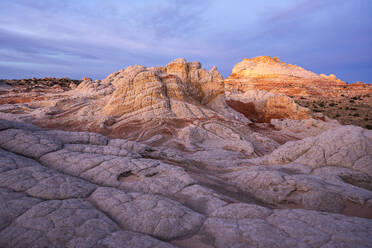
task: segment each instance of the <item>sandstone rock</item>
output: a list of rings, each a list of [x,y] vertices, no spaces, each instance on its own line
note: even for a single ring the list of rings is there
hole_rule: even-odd
[[[202,213],[208,215],[223,206],[227,205],[226,199],[223,195],[217,194],[212,190],[202,187],[199,185],[192,185],[185,188],[174,196],[182,203],[192,208],[197,210]]]
[[[339,121],[330,119],[326,117],[322,120],[311,118],[302,120],[282,119],[272,119],[269,123],[275,127],[275,128],[281,132],[296,138],[299,139],[303,139],[310,136],[315,136],[320,134],[328,130],[335,128],[340,127]]]
[[[186,82],[188,77],[188,74],[189,70],[188,65],[185,59],[179,58],[180,59],[176,59],[171,62],[165,67],[167,75],[168,74],[173,74],[177,76],[184,82]],[[198,65],[194,65],[196,64],[192,65],[192,69],[196,68],[200,66]]]
[[[97,187],[81,179],[60,173],[54,170],[43,167],[35,161],[4,151],[0,149],[0,158],[2,167],[0,171],[0,187],[4,187],[19,192],[24,192],[31,196],[44,199],[65,199],[77,197],[86,197]]]
[[[231,107],[237,111],[242,113],[248,118],[261,122],[270,122],[271,119],[294,119],[299,120],[304,119],[308,119],[311,117],[310,110],[302,107],[298,105],[290,98],[284,95],[279,95],[264,91],[248,90],[242,94],[236,93],[227,93],[226,100],[230,107]]]
[[[172,239],[194,232],[201,224],[204,218],[203,216],[190,210],[178,203],[159,196],[134,193],[128,194],[118,190],[109,188],[98,188],[90,198],[93,203],[116,220],[124,229],[148,234],[165,240]]]
[[[317,136],[294,142],[289,142],[280,147],[271,154],[257,159],[253,159],[251,162],[263,164],[283,164],[291,162],[294,162],[307,165],[315,168],[328,165],[334,166],[338,166],[355,169],[370,174],[371,167],[365,168],[363,165],[359,166],[357,161],[361,161],[361,164],[368,164],[361,159],[368,159],[371,154],[372,146],[371,131],[362,129],[363,128],[352,126],[342,126],[337,128],[327,131]]]
[[[347,201],[351,200],[362,206],[361,208],[370,208],[365,204],[372,196],[372,192],[368,190],[372,184],[370,172],[372,163],[370,159],[371,141],[368,137],[370,132],[358,127],[346,126],[329,130],[317,136],[294,142],[288,142],[280,147],[270,154],[262,157],[248,160],[253,164],[266,165],[271,165],[270,167],[254,166],[234,172],[226,177],[246,191],[248,191],[267,202],[278,204],[293,204],[310,209],[335,212],[344,212],[347,207]],[[308,171],[302,169],[298,170],[298,164],[310,167]],[[332,169],[330,166],[353,169]],[[351,183],[359,188],[351,187],[346,183]],[[325,168],[321,170],[315,169],[321,167]],[[288,165],[283,167],[277,164]]]
[[[0,200],[1,198],[0,205],[0,232],[8,226],[12,224],[12,222],[15,218],[19,216],[35,205],[41,202],[42,200],[30,197],[22,193],[18,193],[6,188],[0,188]]]
[[[61,142],[55,139],[42,133],[31,132],[27,130],[13,129],[9,129],[0,132],[1,139],[0,140],[0,145],[1,147],[10,151],[22,154],[29,157],[38,159],[43,155],[62,148]]]
[[[141,239],[148,247],[150,244],[160,246],[162,242],[155,240],[148,236],[120,231],[119,227],[111,220],[102,213],[98,211],[87,201],[80,199],[70,199],[72,200],[55,201],[46,201],[35,205],[16,219],[14,224],[6,228],[0,232],[0,245],[4,247],[38,247],[42,246],[51,247],[100,247],[96,244],[106,244],[108,245],[118,239],[124,241],[123,245],[128,245],[133,242],[132,239]],[[163,247],[171,247],[165,243]],[[137,244],[133,247],[142,247]],[[109,236],[112,232],[113,236]]]
[[[371,209],[372,187],[369,166],[370,132],[356,127],[341,127],[324,132],[317,136],[298,141],[298,150],[292,149],[285,153],[279,151],[277,160],[269,160],[276,158],[273,154],[253,159],[241,159],[227,167],[220,167],[219,162],[206,166],[191,159],[188,153],[160,147],[151,147],[140,142],[118,139],[108,139],[101,135],[85,132],[47,131],[13,122],[2,122],[5,129],[0,132],[0,141],[6,141],[11,136],[13,141],[0,143],[0,157],[0,247],[46,246],[57,247],[115,247],[119,244],[132,247],[169,247],[173,244],[182,247],[279,247],[366,246],[370,241],[372,226],[371,220],[345,216],[341,214],[367,216]],[[221,123],[209,122],[199,126],[197,132],[208,134],[190,138],[190,142],[211,148],[210,153],[221,152],[222,140],[236,140],[235,146],[250,136],[252,142],[239,145],[253,148],[260,136],[238,134],[236,130],[225,128]],[[314,167],[304,162],[300,164],[297,159],[306,153],[312,146],[325,147],[324,152],[332,157],[347,154],[351,161],[359,161],[355,166],[344,159],[338,159],[336,164],[319,162],[319,166]],[[291,207],[316,209],[324,212],[289,209],[270,209],[264,206],[287,208]],[[225,150],[225,155],[232,157],[233,150]],[[285,150],[287,144],[279,147],[277,151]],[[339,145],[331,147],[327,142],[333,142]],[[22,146],[25,141],[33,149]],[[252,200],[249,196],[257,197],[260,201]],[[205,158],[200,161],[215,161]],[[158,240],[169,240],[172,244]],[[221,158],[221,164],[228,160]],[[336,215],[327,212],[343,213]],[[283,161],[281,166],[277,161]]]
[[[71,152],[67,150],[60,150],[60,151],[48,154],[40,159],[43,164],[51,168],[57,169],[75,176],[79,176],[100,185],[108,186],[148,193],[154,193],[170,195],[195,182],[183,169],[156,161],[148,159],[134,159],[123,157],[119,157],[111,155],[104,155],[89,153]]]
[[[224,81],[215,67],[208,71],[202,68],[200,63],[178,59],[163,67],[130,66],[112,74],[103,80],[86,79],[74,89],[68,88],[71,81],[63,79],[63,83],[51,78],[42,82],[36,79],[19,81],[11,90],[0,94],[0,120],[0,136],[0,247],[199,247],[367,247],[371,242],[372,177],[371,170],[372,132],[353,126],[344,126],[322,114],[315,114],[300,106],[291,98],[277,93],[332,95],[346,85],[332,76],[319,76],[297,66],[287,65],[276,58],[260,57],[240,62],[234,69],[234,74]],[[352,92],[367,92],[365,85],[357,84]]]
[[[267,208],[252,204],[240,203],[233,203],[219,208],[215,208],[216,210],[210,215],[211,217],[224,218],[235,219],[237,220],[247,218],[265,218],[273,213],[272,212],[271,210]]]
[[[270,91],[276,93],[286,93],[290,95],[295,94],[305,95],[311,92],[311,93],[324,94],[321,90],[331,86],[337,87],[347,85],[333,75],[333,76],[318,75],[301,67],[282,62],[277,58],[272,58],[268,56],[263,56],[250,59],[245,59],[234,66],[231,76],[226,79],[226,86],[229,91],[238,90],[243,91],[255,89]],[[307,83],[312,83],[312,87],[306,87]],[[284,89],[279,89],[281,85]]]
[[[328,76],[322,74],[318,75],[301,67],[284,63],[277,58],[272,58],[268,56],[263,56],[250,59],[245,59],[234,66],[232,73],[229,77],[224,80],[225,88],[225,92],[242,93],[253,90],[261,90],[277,94],[283,94],[289,96],[297,103],[316,112],[321,112],[330,117],[335,118],[344,124],[352,124],[367,127],[370,114],[371,105],[372,85],[360,83],[348,84],[342,81],[332,74]],[[252,106],[244,106],[238,102],[234,104],[240,108],[246,108],[248,112],[251,112]],[[362,118],[354,118],[355,111]]]

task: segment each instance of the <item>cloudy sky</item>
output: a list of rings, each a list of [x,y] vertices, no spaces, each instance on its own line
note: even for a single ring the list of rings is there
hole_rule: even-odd
[[[175,58],[183,57],[190,61],[199,61],[208,69],[215,64],[224,77],[229,75],[233,66],[243,59],[263,55],[277,56],[281,60],[292,64],[296,64],[318,73],[333,73],[346,82],[362,81],[372,83],[372,0],[199,0],[63,0],[0,0],[0,78],[17,78],[55,76],[80,79],[84,76],[101,79],[110,73],[134,64],[139,64],[147,66],[164,65]]]

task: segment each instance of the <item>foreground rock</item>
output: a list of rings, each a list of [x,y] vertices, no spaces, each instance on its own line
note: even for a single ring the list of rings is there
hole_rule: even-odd
[[[290,141],[264,157],[237,160],[235,164],[222,168],[217,165],[201,166],[194,160],[176,159],[183,154],[176,150],[162,147],[152,148],[145,144],[121,139],[109,139],[95,133],[56,131],[45,131],[33,126],[7,121],[0,121],[0,247],[7,247],[244,247],[369,247],[372,234],[372,219],[345,216],[350,215],[372,218],[372,183],[371,178],[372,132],[351,126],[337,128],[300,141],[294,147]],[[332,142],[338,146],[329,146],[326,142]]]

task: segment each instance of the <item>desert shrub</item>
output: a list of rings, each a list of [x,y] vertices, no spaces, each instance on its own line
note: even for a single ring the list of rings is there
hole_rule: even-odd
[[[343,97],[345,97],[345,95],[343,94],[340,95]]]
[[[370,119],[366,117],[366,118],[363,119],[366,121],[368,121]]]
[[[324,103],[322,102],[321,102],[317,104],[321,107],[324,107]]]
[[[364,127],[367,127],[365,128],[371,130],[372,129],[372,125],[368,124]]]
[[[360,114],[356,113],[352,116],[359,117],[359,115]]]
[[[349,110],[349,107],[344,108],[347,110]]]
[[[334,103],[330,103],[329,106],[333,107],[334,106],[338,104]]]
[[[353,100],[349,100],[350,103],[354,103],[356,102],[352,99]]]
[[[341,114],[336,114],[335,118],[336,116],[336,118],[341,116],[339,115]]]

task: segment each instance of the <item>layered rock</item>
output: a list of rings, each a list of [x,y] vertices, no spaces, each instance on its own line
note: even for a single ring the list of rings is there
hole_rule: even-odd
[[[273,119],[292,119],[296,120],[311,119],[310,109],[305,108],[298,105],[290,98],[282,94],[275,94],[265,91],[250,90],[243,93],[234,93],[226,92],[226,101],[228,105],[239,112],[243,113],[246,117],[255,121],[260,122],[269,122]]]
[[[372,129],[372,125],[370,116],[372,115],[372,85],[359,82],[352,84],[348,84],[342,81],[332,74],[328,76],[323,74],[318,75],[299,66],[283,63],[277,58],[272,58],[268,56],[263,56],[250,59],[245,59],[234,66],[232,73],[229,77],[225,79],[225,91],[233,93],[243,93],[251,91],[264,91],[279,94],[283,94],[292,98],[294,101],[302,106],[310,109],[314,112],[321,112],[325,115],[338,120],[343,124],[353,124]],[[277,106],[285,105],[287,106],[294,105],[287,100]],[[242,102],[234,103],[234,106],[238,106]]]
[[[276,57],[272,58],[268,56],[262,56],[250,59],[246,59],[236,64],[232,70],[232,74],[225,80],[225,86],[228,91],[240,91],[244,92],[248,90],[263,90],[275,93],[282,93],[289,96],[320,96],[335,97],[344,94],[355,96],[371,93],[372,90],[370,85],[359,82],[352,84],[348,84],[339,79],[333,74],[328,76],[324,74],[317,74],[298,66],[279,61]]]
[[[263,90],[275,93],[282,93],[290,96],[293,95],[299,95],[303,96],[310,95],[317,95],[334,94],[334,91],[341,90],[348,85],[335,76],[318,75],[301,67],[282,62],[277,58],[272,58],[268,56],[262,56],[249,59],[245,59],[234,66],[232,73],[225,81],[225,87],[230,91],[232,91]]]
[[[104,80],[85,79],[71,90],[39,90],[31,101],[0,104],[0,247],[246,247],[368,247],[372,234],[372,173],[372,131],[353,126],[342,126],[338,122],[299,106],[290,97],[265,91],[229,85],[231,81],[224,82],[215,67],[208,71],[201,68],[200,63],[178,59],[163,67],[131,66],[110,75]],[[243,77],[258,77],[251,71],[244,71],[247,65],[265,63],[274,68],[276,73],[287,73],[288,65],[264,56],[239,65],[235,71]],[[291,66],[291,78],[325,78]],[[28,92],[14,91],[12,87],[3,87],[2,99],[25,97]],[[329,80],[341,85],[332,75]]]

